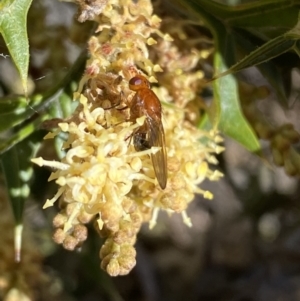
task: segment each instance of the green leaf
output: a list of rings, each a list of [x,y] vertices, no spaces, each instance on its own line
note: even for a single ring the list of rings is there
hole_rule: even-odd
[[[8,138],[4,140],[0,141],[0,155],[1,155],[8,151],[8,150],[16,145],[36,131],[38,129],[42,122],[48,118],[48,117],[49,116],[44,114],[33,121],[21,127],[13,134]]]
[[[266,78],[273,88],[275,92],[279,102],[282,106],[282,107],[287,109],[288,107],[288,99],[286,91],[284,85],[284,80],[282,74],[275,64],[274,65],[272,61],[264,63],[258,66],[258,68],[264,77]]]
[[[28,10],[31,4],[32,0],[2,0],[0,4],[0,31],[9,50],[11,56],[17,68],[20,75],[25,95],[27,97],[27,79],[28,75],[29,55],[29,46],[26,27]]]
[[[288,108],[288,99],[285,87],[284,82],[283,76],[281,70],[277,67],[273,61],[268,61],[257,66],[257,67],[265,78],[266,78],[273,88],[276,94],[279,101],[284,108]],[[239,55],[243,57],[250,53],[257,48],[257,39],[250,34],[245,31],[235,30],[233,34],[234,34],[234,39],[238,49]]]
[[[289,51],[293,50],[298,54],[298,45],[300,37],[300,20],[299,20],[295,27],[290,30],[284,34],[277,37],[269,41],[258,48],[245,57],[237,63],[232,66],[226,71],[216,75],[213,79],[219,78],[226,75],[240,71],[248,67],[258,65]]]
[[[15,219],[16,224],[15,227],[14,243],[15,249],[15,261],[20,262],[21,258],[22,238],[22,234],[23,228],[22,219],[24,208],[24,204],[30,194],[30,184],[33,174],[32,164],[30,160],[36,153],[39,148],[41,139],[42,139],[40,133],[35,133],[35,134],[23,141],[18,145],[13,147],[1,156],[2,171],[4,175],[8,192],[9,198]]]
[[[238,72],[246,68],[260,64],[270,60],[284,53],[293,48],[295,44],[295,40],[287,40],[284,36],[280,36],[264,44],[260,47],[255,50],[248,55],[237,63],[232,66],[226,71],[219,74],[215,75],[213,79],[216,79],[229,74]]]
[[[214,111],[212,113],[214,119],[218,124],[218,128],[227,135],[243,145],[248,151],[259,153],[260,149],[260,144],[252,128],[244,117],[240,107],[239,97],[236,79],[231,75],[219,79],[214,81],[213,85],[214,93],[214,103],[213,107]],[[214,64],[216,72],[225,71],[226,66],[222,57],[217,51],[214,58]]]
[[[300,56],[300,38],[295,44],[293,47],[294,52],[296,53],[299,58]]]
[[[79,78],[82,74],[85,65],[86,59],[86,51],[83,51],[64,78],[55,86],[48,91],[43,95],[33,95],[28,103],[25,97],[19,97],[9,96],[0,99],[0,133],[6,130],[10,130],[14,127],[18,125],[19,127],[25,121],[29,119],[35,119],[39,117],[44,114],[46,109],[52,104],[56,102],[65,90],[68,90],[73,81]],[[0,152],[2,148],[3,149],[0,145]],[[6,145],[4,149],[8,148]]]
[[[21,111],[25,108],[26,108],[28,104],[25,98],[26,97],[18,96],[13,96],[15,97],[9,96],[11,97],[7,96],[0,99],[0,112],[4,114],[9,113],[16,110],[16,111],[21,110]]]
[[[212,16],[223,24],[226,28],[246,28],[260,37],[271,38],[284,33],[288,28],[292,28],[297,23],[300,6],[300,0],[272,0],[256,1],[249,3],[244,3],[240,5],[233,6],[222,4],[212,0],[174,0],[168,3],[176,8],[181,14],[183,13],[193,19],[204,21],[206,24],[208,20],[207,16]],[[195,17],[198,15],[202,15],[202,19]]]
[[[32,164],[30,160],[36,153],[40,145],[41,138],[41,133],[35,133],[17,145],[13,147],[3,154],[1,156],[2,170],[5,177],[8,193],[12,207],[15,219],[17,224],[21,224],[22,220],[22,216],[24,207],[24,203],[28,197],[30,193],[30,181],[32,177],[33,173]]]
[[[223,77],[213,82],[214,101],[209,114],[213,127],[217,127],[225,134],[238,142],[251,152],[259,153],[260,149],[260,144],[252,128],[245,118],[240,107],[240,102],[236,78],[230,75],[230,76]],[[234,35],[226,31],[226,30],[219,21],[215,20],[211,25],[214,29],[213,31],[217,50],[215,51],[214,60],[214,68],[216,73],[223,72],[227,69],[227,64],[232,64],[232,62],[236,61],[236,56],[234,46]]]
[[[44,97],[40,95],[33,96],[29,102],[30,106],[26,103],[26,99],[23,97],[8,97],[0,99],[0,131],[11,130],[14,126],[18,125],[18,129],[14,128],[14,132],[10,131],[8,137],[4,140],[0,141],[0,154],[2,154],[21,141],[30,135],[39,128],[44,120],[55,117],[63,118],[70,115],[70,112],[74,110],[76,103],[67,95],[72,93],[72,91],[68,91],[68,93],[64,93],[64,90],[69,90],[72,85],[73,80],[78,79],[82,74],[86,59],[86,51],[83,51],[65,77],[61,82],[49,91],[45,93]],[[45,111],[49,109],[50,113]]]
[[[196,10],[202,11],[203,10],[212,15],[223,23],[226,27],[235,27],[247,29],[259,36],[267,38],[274,37],[284,33],[290,28],[294,27],[298,19],[298,12],[300,8],[300,0],[272,0],[256,1],[235,6],[232,6],[221,4],[211,0],[192,0],[186,2]],[[181,0],[174,0],[177,2]]]
[[[247,149],[253,152],[260,152],[260,144],[252,128],[244,117],[240,107],[240,103],[236,79],[230,75],[214,81],[213,85],[214,93],[214,101],[209,113],[210,121],[213,127],[217,127],[224,133],[241,144]],[[176,5],[179,5],[181,10],[185,11],[190,17],[197,21],[203,20],[209,28],[214,36],[216,51],[214,61],[215,72],[218,73],[227,70],[227,65],[233,64],[236,60],[234,37],[227,29],[221,21],[217,19],[202,7],[203,0],[197,1],[193,1],[175,0]]]
[[[15,97],[11,96],[0,100],[0,132],[11,129],[15,126],[20,124],[26,120],[32,117],[36,112],[34,108],[41,104],[42,100],[42,95],[36,95],[28,102],[25,97]]]

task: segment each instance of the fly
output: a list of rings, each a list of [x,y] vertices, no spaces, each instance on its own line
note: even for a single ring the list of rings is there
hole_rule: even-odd
[[[131,90],[136,92],[130,104],[130,120],[133,121],[142,116],[146,116],[145,123],[133,133],[133,143],[136,150],[139,151],[150,149],[152,147],[161,147],[155,154],[151,154],[152,162],[155,174],[159,184],[162,189],[166,188],[167,178],[167,157],[165,143],[165,136],[162,121],[161,122],[162,114],[161,104],[156,94],[151,89],[149,81],[143,75],[137,75],[129,80],[129,87]]]

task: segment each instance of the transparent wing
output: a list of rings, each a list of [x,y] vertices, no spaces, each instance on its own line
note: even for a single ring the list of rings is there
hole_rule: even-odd
[[[163,126],[160,120],[154,119],[148,116],[147,119],[149,133],[148,131],[148,137],[150,146],[161,147],[159,151],[151,155],[152,159],[152,163],[154,168],[155,174],[159,184],[162,189],[166,188],[167,178],[167,158],[165,142],[165,138]]]

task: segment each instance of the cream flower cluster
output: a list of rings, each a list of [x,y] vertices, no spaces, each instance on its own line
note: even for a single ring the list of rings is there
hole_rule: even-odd
[[[209,200],[213,197],[210,192],[201,190],[198,185],[205,179],[216,181],[223,175],[219,172],[210,170],[209,164],[218,164],[215,155],[224,150],[219,144],[223,139],[214,131],[208,132],[197,129],[186,117],[189,112],[186,107],[197,98],[202,86],[203,73],[193,71],[201,55],[196,51],[182,55],[179,49],[171,43],[170,36],[159,31],[160,19],[152,13],[151,1],[112,0],[103,2],[100,15],[96,15],[92,18],[99,23],[98,34],[90,39],[89,46],[91,56],[88,61],[86,71],[74,96],[80,103],[73,116],[61,122],[58,129],[53,133],[49,133],[47,138],[52,138],[63,132],[68,134],[68,139],[63,146],[67,155],[60,161],[47,161],[42,158],[32,159],[37,165],[55,168],[49,180],[55,180],[59,187],[57,194],[51,199],[46,201],[45,208],[60,200],[61,210],[54,219],[53,223],[55,228],[54,240],[71,250],[81,245],[88,235],[85,224],[93,220],[100,235],[106,239],[100,251],[101,267],[113,276],[128,274],[134,266],[136,254],[134,246],[138,232],[143,222],[149,222],[150,227],[155,227],[158,211],[164,210],[170,213],[180,213],[188,227],[192,224],[185,211],[197,192]],[[137,74],[142,74],[154,83],[158,77],[160,86],[153,90],[163,103],[163,115],[162,120],[165,131],[168,175],[166,188],[162,190],[156,180],[151,157],[160,148],[154,147],[148,150],[137,152],[132,143],[132,136],[137,129],[143,125],[147,116],[142,116],[134,122],[128,122],[130,112],[128,108],[135,93],[129,90],[128,81]],[[160,63],[166,69],[159,77],[154,72],[163,72]],[[159,60],[153,61],[149,58],[157,56]],[[87,16],[87,12],[81,12],[81,16]]]

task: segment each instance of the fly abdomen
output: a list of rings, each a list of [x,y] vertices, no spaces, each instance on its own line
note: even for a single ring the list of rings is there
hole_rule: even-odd
[[[151,148],[151,146],[146,138],[146,134],[144,133],[138,133],[134,135],[133,139],[133,143],[136,151],[143,151]]]

